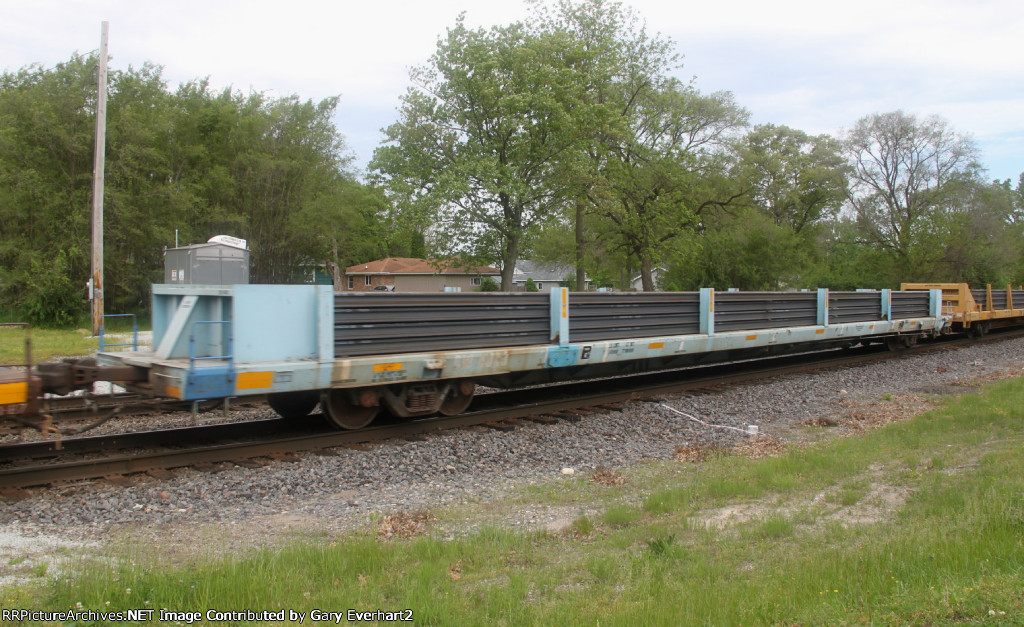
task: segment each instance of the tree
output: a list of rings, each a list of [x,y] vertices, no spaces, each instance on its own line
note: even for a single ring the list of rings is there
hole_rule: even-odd
[[[702,287],[727,288],[761,291],[807,287],[804,273],[813,251],[788,225],[777,225],[770,216],[753,207],[738,206],[734,210],[711,213],[704,220],[705,229],[701,237],[692,239],[693,250],[688,254],[675,256],[668,265],[668,270],[663,280],[665,289],[678,290],[694,290]]]
[[[191,81],[170,92],[162,78],[160,66],[149,65],[110,72],[104,209],[106,302],[108,311],[144,312],[149,304],[149,285],[162,277],[162,248],[173,243],[179,231],[182,243],[203,242],[216,233],[230,233],[250,240],[252,280],[285,282],[308,275],[309,265],[373,254],[377,212],[381,212],[382,196],[353,179],[343,139],[331,121],[338,99],[302,102],[298,97],[271,98],[259,93],[243,95],[229,89],[213,94],[206,81]],[[6,302],[34,320],[66,325],[85,311],[84,286],[90,272],[90,217],[97,58],[77,56],[52,68],[33,66],[0,75],[0,289]]]
[[[844,147],[852,165],[850,203],[857,216],[867,242],[881,247],[903,260],[909,259],[916,245],[924,241],[957,197],[962,187],[978,175],[977,149],[969,138],[954,132],[944,120],[933,116],[920,121],[913,115],[897,111],[863,117],[845,137]]]
[[[742,161],[741,172],[753,203],[779,226],[787,226],[798,235],[807,227],[837,213],[847,196],[847,166],[838,141],[827,135],[810,136],[803,132],[784,126],[766,124],[757,126],[744,139],[740,151]]]
[[[236,210],[246,218],[246,234],[251,241],[250,274],[253,282],[284,283],[294,281],[304,265],[322,259],[317,252],[315,243],[308,238],[309,226],[316,230],[320,212],[312,208],[332,196],[344,178],[344,143],[331,120],[338,102],[336,96],[316,103],[292,97],[269,100],[262,94],[253,93],[240,103],[245,114],[235,132],[240,135],[241,150],[232,163],[232,177],[235,183]],[[303,224],[303,218],[312,214],[315,222]]]
[[[147,63],[140,68],[111,74],[107,122],[104,209],[104,234],[105,310],[114,313],[145,311],[149,305],[151,284],[163,280],[162,247],[173,240],[173,229],[183,208],[181,196],[177,193],[171,168],[170,149],[173,104],[159,67]]]
[[[387,129],[385,143],[375,153],[371,164],[394,200],[425,224],[434,224],[435,242],[447,254],[501,259],[503,290],[511,289],[512,274],[526,238],[561,206],[567,194],[559,176],[561,163],[582,140],[578,123],[585,110],[585,87],[574,67],[581,45],[563,33],[536,32],[523,24],[474,30],[466,27],[462,16],[440,42],[428,65],[412,70],[413,85],[401,101],[400,120]]]
[[[587,215],[603,213],[599,205],[604,198],[602,184],[610,140],[631,135],[629,124],[644,95],[664,88],[671,71],[682,66],[672,40],[659,35],[649,36],[644,25],[635,12],[619,3],[603,0],[558,0],[551,9],[538,2],[534,3],[534,24],[540,31],[565,33],[571,40],[580,42],[580,53],[573,66],[585,88],[582,94],[588,112],[587,125],[579,128],[578,133],[586,138],[562,164],[562,181],[569,187],[572,200],[562,208],[574,233],[574,241],[565,247],[560,260],[576,266],[576,284],[583,284],[588,268],[596,269],[594,228],[588,228]]]
[[[77,55],[49,70],[37,65],[0,75],[0,248],[0,284],[6,303],[21,308],[32,308],[40,285],[62,285],[66,275],[71,277],[71,287],[80,289],[77,307],[71,308],[74,301],[65,298],[59,299],[65,310],[46,315],[47,323],[76,317],[85,309],[84,284],[90,273],[89,237],[92,158],[96,93],[96,58]]]
[[[666,251],[666,246],[698,227],[701,214],[710,209],[730,205],[742,196],[742,191],[730,183],[726,174],[730,157],[726,150],[732,138],[731,133],[746,122],[747,113],[736,105],[730,93],[724,91],[704,96],[692,86],[670,80],[658,91],[646,90],[637,94],[622,136],[607,138],[607,160],[602,170],[603,197],[595,197],[603,215],[613,223],[612,229],[618,246],[639,262],[642,284],[645,291],[654,290],[653,268]]]
[[[649,35],[638,17],[619,3],[602,0],[560,0],[552,11],[539,10],[537,23],[549,32],[563,32],[582,45],[583,53],[576,67],[585,89],[590,124],[577,131],[586,138],[565,161],[564,177],[578,200],[565,207],[576,235],[574,245],[577,280],[582,282],[589,232],[604,231],[610,236],[605,241],[633,263],[639,265],[644,289],[653,290],[653,268],[679,238],[696,227],[701,211],[735,199],[721,179],[726,164],[725,151],[732,130],[745,124],[746,112],[736,106],[729,92],[704,95],[670,76],[681,64],[672,39]],[[608,227],[586,228],[584,224],[587,205]]]
[[[979,286],[991,283],[995,286],[1004,286],[1020,276],[1016,271],[1021,259],[1021,236],[1020,209],[1015,204],[1015,194],[1006,183],[985,184],[976,181],[963,187],[961,199],[951,209],[945,217],[942,241],[938,245],[942,255],[934,266],[935,280],[966,282]]]

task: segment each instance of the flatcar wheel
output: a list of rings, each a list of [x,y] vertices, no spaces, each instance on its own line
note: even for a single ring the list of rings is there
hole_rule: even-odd
[[[334,389],[323,392],[321,399],[321,406],[328,421],[335,426],[344,429],[352,430],[362,428],[370,424],[376,416],[379,410],[379,404],[374,404],[367,406],[371,400],[375,403],[376,397],[369,399],[365,394],[360,396],[366,403],[358,403],[353,401],[352,394],[349,390],[341,389]]]
[[[906,349],[907,347],[903,340],[903,338],[899,336],[892,336],[885,339],[888,350],[891,351],[898,352]]]
[[[272,394],[268,395],[267,401],[270,407],[282,418],[295,420],[305,417],[313,411],[320,399],[320,394],[316,391],[298,391]]]
[[[460,414],[466,410],[472,402],[475,389],[475,384],[471,381],[467,380],[463,380],[454,385],[450,395],[442,402],[439,410],[441,414],[449,416]]]
[[[916,346],[917,342],[917,337],[908,335],[906,336],[892,336],[887,338],[886,341],[887,348],[891,351],[902,351]]]

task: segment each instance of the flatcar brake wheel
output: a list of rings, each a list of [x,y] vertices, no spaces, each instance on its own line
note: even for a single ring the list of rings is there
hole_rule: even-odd
[[[282,418],[295,420],[309,415],[315,408],[320,399],[319,391],[296,391],[271,394],[267,397],[268,405]]]
[[[370,424],[376,416],[380,408],[378,404],[368,407],[353,402],[349,391],[344,389],[333,389],[322,392],[321,405],[328,421],[338,428],[352,430],[362,428]]]

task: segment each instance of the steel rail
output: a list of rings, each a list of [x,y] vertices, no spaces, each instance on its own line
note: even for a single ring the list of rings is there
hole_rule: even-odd
[[[209,442],[226,439],[253,437],[285,432],[296,433],[325,424],[317,417],[312,416],[299,420],[286,420],[279,417],[246,421],[170,428],[146,431],[55,439],[0,445],[0,464],[43,458],[50,458],[72,454],[81,454],[105,451],[159,447],[184,446],[198,442]]]

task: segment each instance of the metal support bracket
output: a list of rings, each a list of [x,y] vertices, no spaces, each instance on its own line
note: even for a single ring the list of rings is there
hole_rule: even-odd
[[[827,326],[829,323],[828,306],[829,308],[829,290],[826,288],[819,288],[817,291],[817,325],[823,326]]]
[[[169,323],[161,341],[155,352],[157,357],[161,359],[165,359],[169,358],[173,350],[186,326],[198,299],[198,295],[186,295],[178,305]]]
[[[699,332],[709,336],[714,335],[714,288],[701,288],[699,295]]]
[[[556,343],[563,346],[569,344],[569,328],[568,311],[569,307],[568,298],[568,288],[561,287],[557,288],[551,288],[550,297],[551,342]]]

